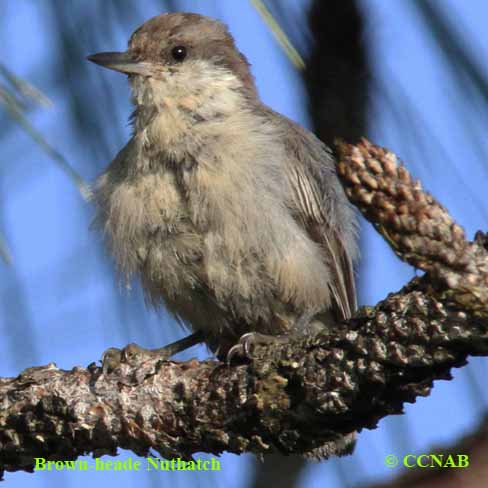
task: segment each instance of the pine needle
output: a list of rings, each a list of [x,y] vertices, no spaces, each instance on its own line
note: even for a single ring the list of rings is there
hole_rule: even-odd
[[[6,242],[5,238],[0,234],[0,258],[8,265],[10,265],[12,261],[12,257],[10,251]]]
[[[305,64],[302,58],[298,52],[294,47],[288,37],[275,19],[270,11],[263,2],[262,0],[251,0],[252,4],[261,16],[272,32],[287,56],[296,68],[300,70],[305,69]]]
[[[86,200],[89,200],[91,196],[91,190],[89,186],[77,172],[72,167],[62,154],[61,154],[49,144],[42,134],[34,128],[27,118],[23,113],[23,107],[21,103],[17,98],[0,85],[0,104],[3,104],[9,114],[24,130],[44,151],[50,158],[54,160],[61,169],[73,182],[78,188],[82,197]]]

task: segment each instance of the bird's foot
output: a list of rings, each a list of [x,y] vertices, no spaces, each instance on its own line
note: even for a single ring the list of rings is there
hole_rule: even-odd
[[[132,343],[121,349],[115,348],[110,348],[105,351],[102,357],[102,370],[104,374],[108,374],[118,369],[123,364],[127,364],[130,366],[135,366],[149,360],[154,359],[162,361],[169,360],[173,355],[201,342],[204,340],[203,335],[200,331],[198,331],[182,339],[169,344],[163,347],[154,349],[146,349],[141,347],[134,343]]]
[[[119,368],[122,364],[126,364],[130,366],[134,366],[144,361],[144,360],[157,357],[163,361],[169,359],[172,355],[165,353],[164,348],[159,349],[160,353],[156,353],[157,349],[146,349],[141,347],[134,343],[132,343],[121,349],[117,348],[110,348],[105,351],[102,356],[102,369],[104,374],[109,374]]]
[[[249,332],[241,336],[237,344],[230,348],[227,354],[227,363],[230,364],[235,358],[246,359],[252,359],[254,350],[256,346],[264,346],[270,344],[287,342],[287,336],[277,336],[267,335],[255,332]]]

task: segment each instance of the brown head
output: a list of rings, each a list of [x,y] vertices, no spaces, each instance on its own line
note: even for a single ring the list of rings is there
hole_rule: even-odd
[[[100,53],[88,56],[89,60],[100,65],[129,75],[132,80],[137,77],[145,77],[160,81],[161,85],[170,84],[172,93],[176,90],[188,95],[216,79],[232,76],[235,80],[235,87],[247,96],[256,96],[254,80],[245,57],[237,50],[233,38],[225,25],[214,19],[191,13],[172,13],[157,16],[149,20],[137,29],[130,38],[127,51]]]

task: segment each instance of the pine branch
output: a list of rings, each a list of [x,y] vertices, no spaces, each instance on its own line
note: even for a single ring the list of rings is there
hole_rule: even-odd
[[[414,181],[393,154],[363,140],[357,146],[339,144],[341,159],[337,167],[349,197],[387,240],[399,257],[427,272],[373,307],[364,307],[351,319],[315,336],[255,348],[250,364],[230,366],[214,361],[165,362],[136,356],[108,375],[94,364],[69,371],[59,370],[54,364],[26,370],[16,378],[0,379],[0,469],[11,471],[32,470],[35,457],[67,460],[88,453],[98,456],[115,453],[119,446],[143,456],[155,449],[162,457],[190,458],[196,452],[305,453],[338,435],[376,426],[379,419],[402,410],[404,403],[429,394],[434,379],[450,379],[450,369],[464,365],[468,355],[488,355],[488,270],[487,235],[479,233],[475,242],[467,242],[462,230],[442,207]]]

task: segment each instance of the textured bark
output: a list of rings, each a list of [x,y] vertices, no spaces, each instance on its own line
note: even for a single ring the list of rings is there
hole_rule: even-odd
[[[145,456],[152,448],[165,457],[188,457],[197,452],[303,453],[321,445],[336,434],[375,427],[380,417],[401,412],[404,403],[428,394],[435,379],[450,379],[450,369],[465,364],[467,355],[488,355],[488,269],[487,236],[479,233],[474,243],[466,241],[462,229],[452,221],[446,210],[412,180],[403,166],[399,166],[394,155],[363,140],[358,146],[339,145],[341,160],[337,167],[349,197],[387,240],[400,258],[427,272],[373,307],[363,307],[353,318],[318,335],[255,348],[248,364],[230,366],[213,361],[163,362],[141,356],[131,357],[114,372],[105,375],[97,365],[65,371],[51,365],[26,370],[16,378],[0,379],[0,467],[4,470],[32,470],[34,457],[69,460],[90,452],[96,456],[115,453],[118,446]]]

